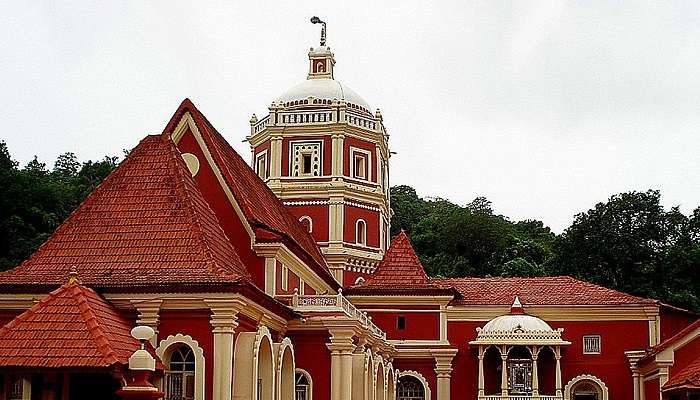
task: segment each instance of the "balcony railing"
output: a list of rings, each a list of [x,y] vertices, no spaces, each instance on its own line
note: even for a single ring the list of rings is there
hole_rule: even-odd
[[[536,395],[538,396],[530,395],[518,395],[512,394],[514,395],[501,396],[503,395],[490,395],[479,397],[479,400],[562,400],[562,396],[548,395]]]
[[[342,294],[342,290],[336,295],[299,295],[295,288],[295,293],[291,296],[278,296],[289,299],[292,307],[295,311],[304,312],[342,312],[349,316],[358,320],[368,329],[374,334],[386,340],[386,333],[373,323],[370,316],[365,312],[358,309],[346,298]]]

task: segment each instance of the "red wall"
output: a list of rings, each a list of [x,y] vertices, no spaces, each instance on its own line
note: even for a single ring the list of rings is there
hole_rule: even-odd
[[[187,152],[196,155],[200,163],[200,169],[195,179],[201,192],[216,215],[221,226],[241,259],[250,272],[256,285],[264,288],[264,260],[256,255],[250,247],[250,237],[243,224],[235,212],[216,177],[207,162],[199,146],[189,130],[180,140],[178,147],[182,153]]]
[[[373,247],[379,247],[379,212],[356,207],[346,204],[344,210],[344,241],[350,243],[355,243],[355,234],[356,222],[359,218],[365,220],[367,232],[367,245]]]
[[[644,382],[644,394],[645,400],[658,400],[661,398],[660,393],[659,378],[655,378]]]
[[[313,400],[327,400],[330,396],[330,373],[331,367],[330,352],[326,346],[329,341],[328,333],[310,332],[303,333],[291,333],[288,335],[294,345],[296,367],[303,369],[309,373],[313,380]]]
[[[282,289],[282,264],[277,260],[276,275],[276,293],[282,295],[293,294],[295,288],[298,289],[300,284],[300,279],[291,269],[287,269],[288,279],[287,286],[287,290]]]
[[[212,398],[213,378],[213,335],[211,331],[210,318],[210,314],[209,310],[189,310],[185,311],[175,310],[160,310],[160,321],[158,327],[158,339],[162,340],[166,338],[170,335],[181,334],[190,336],[198,342],[199,346],[203,349],[205,360],[205,390],[206,398]]]
[[[438,306],[389,306],[393,309],[400,308],[403,312],[394,312],[372,311],[373,308],[384,308],[387,306],[363,306],[362,309],[368,313],[372,318],[374,323],[386,333],[388,339],[436,340],[439,340],[439,328],[440,316],[439,311],[433,312],[424,312],[424,310],[431,310],[435,309],[439,310]],[[400,315],[405,317],[406,330],[398,330],[397,325],[397,319]],[[410,312],[413,311],[419,310],[422,312]]]
[[[695,321],[697,318],[690,313],[672,309],[662,306],[660,314],[661,321],[660,325],[661,329],[661,342],[671,337]]]
[[[299,206],[286,206],[287,208],[297,219],[305,215],[311,217],[312,221],[312,237],[318,242],[327,242],[329,239],[329,213],[327,205],[301,205]],[[310,199],[304,199],[304,201],[308,201]],[[291,202],[295,200],[287,200]]]

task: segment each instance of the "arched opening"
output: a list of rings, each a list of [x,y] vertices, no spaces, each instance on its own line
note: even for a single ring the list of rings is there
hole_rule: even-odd
[[[274,376],[272,349],[271,343],[268,337],[264,336],[260,342],[260,346],[258,350],[257,361],[257,378],[255,391],[256,395],[254,400],[273,400]]]
[[[165,398],[168,400],[194,400],[195,376],[195,360],[193,351],[187,344],[181,344],[174,346],[169,352],[169,357],[165,374],[165,381],[164,390],[166,394]]]
[[[555,395],[556,389],[555,385],[556,379],[556,360],[554,351],[548,346],[540,348],[537,363],[538,371],[539,395]]]
[[[368,400],[372,399],[374,392],[374,381],[376,377],[374,369],[374,358],[372,354],[371,350],[367,349],[366,351],[364,371],[365,373],[365,394],[364,398]]]
[[[395,400],[396,396],[396,382],[395,373],[393,367],[390,362],[387,366],[387,391],[386,400]]]
[[[565,387],[565,400],[608,400],[608,388],[600,379],[592,375],[581,375],[572,379]]]
[[[532,356],[529,349],[524,346],[513,346],[508,352],[507,362],[508,376],[508,384],[509,394],[520,395],[532,395],[532,383],[533,369]]]
[[[360,219],[356,221],[356,235],[355,239],[357,244],[365,246],[367,242],[367,232],[366,223],[364,220]]]
[[[299,220],[301,223],[309,233],[313,233],[313,222],[311,217],[306,215],[301,217],[300,216]]]
[[[286,338],[280,343],[274,345],[278,353],[278,362],[277,366],[278,370],[277,379],[278,391],[277,400],[295,400],[295,364],[293,348],[289,339],[290,338]]]
[[[501,391],[501,379],[502,361],[500,352],[495,346],[489,346],[484,353],[484,393],[487,395],[500,395]]]
[[[312,380],[310,374],[306,371],[302,369],[297,369],[295,373],[295,395],[294,400],[312,400],[312,391],[313,387]]]
[[[161,342],[155,352],[164,364],[165,370],[162,382],[162,389],[165,393],[164,400],[200,400],[204,398],[204,354],[198,343],[187,335],[178,334],[169,336]]]
[[[416,376],[406,375],[399,378],[398,384],[396,390],[396,400],[426,400],[426,391],[424,385]]]
[[[375,394],[374,400],[385,400],[385,373],[383,364],[380,359],[376,373]]]

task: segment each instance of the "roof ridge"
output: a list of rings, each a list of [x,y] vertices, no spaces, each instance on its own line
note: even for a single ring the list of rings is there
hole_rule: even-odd
[[[97,348],[102,354],[105,360],[111,365],[120,362],[105,332],[98,321],[97,316],[88,300],[84,290],[91,290],[82,287],[75,283],[64,286],[74,299],[82,317],[90,333],[97,344]]]
[[[214,255],[208,240],[203,230],[201,220],[197,211],[195,211],[195,204],[189,192],[185,186],[185,181],[187,178],[183,175],[180,162],[184,163],[184,161],[179,160],[176,151],[177,151],[171,139],[165,139],[171,156],[168,162],[175,179],[175,185],[182,198],[187,204],[186,211],[190,216],[190,224],[195,232],[195,235],[202,248],[204,254],[207,259],[208,268],[215,274],[224,273],[228,273],[231,271],[221,271],[227,269],[219,265]],[[218,227],[230,246],[230,241],[218,223]],[[205,201],[207,206],[213,214],[213,211]],[[200,190],[195,186],[195,190]]]

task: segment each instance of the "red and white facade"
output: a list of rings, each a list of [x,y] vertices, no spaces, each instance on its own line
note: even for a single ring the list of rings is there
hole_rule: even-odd
[[[124,333],[141,324],[157,332],[147,349],[157,359],[155,381],[167,399],[340,400],[502,400],[626,399],[641,400],[694,396],[699,385],[700,329],[692,313],[567,277],[429,279],[404,232],[389,242],[390,218],[388,137],[379,111],[372,111],[365,100],[334,78],[334,54],[324,45],[310,49],[308,78],[273,101],[265,118],[251,118],[251,169],[189,99],[183,101],[161,134],[146,137],[30,259],[0,277],[0,356],[0,399],[82,399],[86,382],[101,382],[88,395],[109,398],[130,378],[127,358],[140,344]]]

